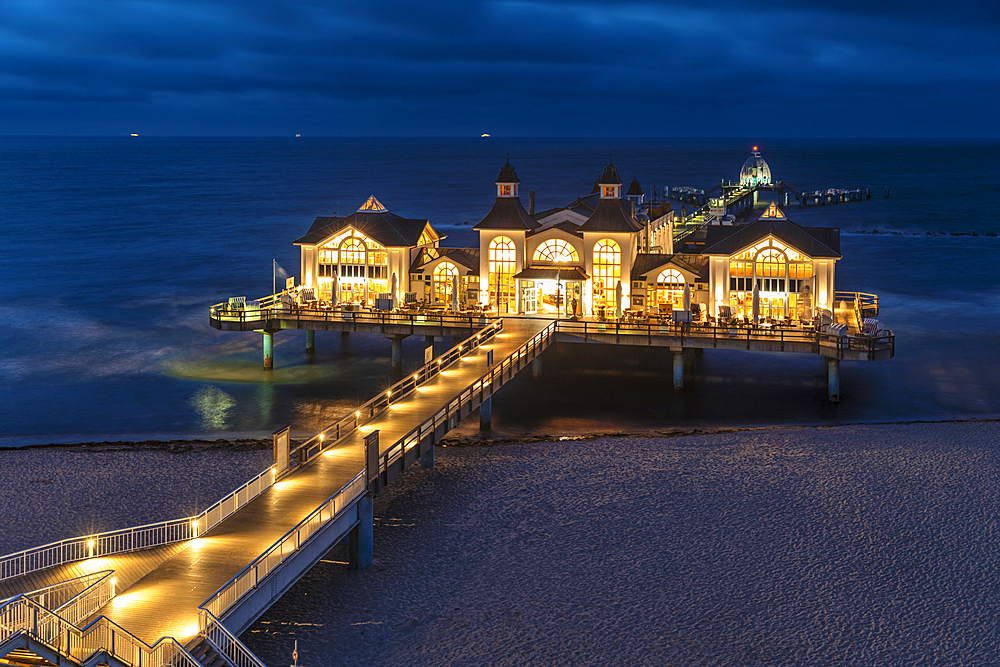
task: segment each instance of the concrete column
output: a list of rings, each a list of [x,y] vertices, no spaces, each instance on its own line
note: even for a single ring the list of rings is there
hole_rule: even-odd
[[[678,349],[678,350],[673,351],[673,385],[675,390],[679,391],[683,389],[684,383],[684,359],[683,350]]]
[[[432,443],[427,451],[421,454],[420,459],[420,468],[429,468],[434,467],[435,461],[434,462],[435,454],[435,445]]]
[[[839,402],[840,392],[840,378],[839,359],[828,359],[826,360],[827,366],[828,394],[828,398],[830,402]]]
[[[479,408],[480,424],[480,432],[487,434],[491,431],[492,409],[492,396],[485,399]]]
[[[395,375],[402,373],[402,339],[394,336],[391,340],[392,348],[391,346],[392,372]]]
[[[373,498],[371,492],[360,498],[357,504],[358,517],[361,522],[348,533],[348,551],[349,569],[358,569],[370,566],[373,562]]]
[[[346,340],[349,339],[350,335],[350,332],[348,331],[342,331],[341,333],[342,335],[342,339]]]
[[[531,369],[532,377],[536,379],[542,377],[542,361],[541,356],[536,356],[531,363]]]
[[[306,330],[306,354],[315,354],[315,330]]]
[[[263,366],[264,370],[269,371],[273,369],[273,333],[269,332],[263,332]]]

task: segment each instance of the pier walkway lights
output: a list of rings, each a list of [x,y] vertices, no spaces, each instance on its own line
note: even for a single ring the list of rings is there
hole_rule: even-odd
[[[198,529],[199,525],[197,519],[191,521],[191,525],[192,535],[193,539],[198,537]]]
[[[88,555],[89,558],[93,558],[95,554],[95,542],[94,538],[87,541]]]

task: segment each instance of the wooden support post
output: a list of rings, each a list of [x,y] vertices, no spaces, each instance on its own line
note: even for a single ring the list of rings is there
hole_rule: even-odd
[[[315,354],[315,330],[306,330],[306,354]]]

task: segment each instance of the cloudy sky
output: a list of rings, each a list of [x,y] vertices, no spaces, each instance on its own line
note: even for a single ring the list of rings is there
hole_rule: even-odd
[[[696,3],[533,0],[344,1],[292,0],[1,0],[0,11],[0,134],[201,135],[471,136],[486,132],[507,136],[1000,136],[1000,4],[997,0],[948,2],[836,0]]]

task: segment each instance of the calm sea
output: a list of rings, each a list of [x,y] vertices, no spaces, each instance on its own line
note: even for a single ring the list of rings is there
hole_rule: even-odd
[[[401,216],[427,218],[457,246],[476,243],[471,227],[488,211],[494,196],[492,181],[508,153],[526,190],[536,190],[538,210],[565,204],[588,191],[611,155],[625,179],[636,174],[648,191],[655,185],[708,187],[722,179],[736,179],[751,143],[744,140],[548,140],[174,139],[0,138],[0,241],[3,251],[0,351],[0,444],[172,437],[266,436],[285,423],[304,434],[344,413],[388,383],[390,342],[379,336],[318,334],[316,362],[307,364],[302,331],[276,335],[276,371],[262,372],[259,335],[218,332],[208,326],[207,307],[235,295],[262,296],[271,290],[271,259],[297,274],[298,254],[291,241],[304,233],[316,215],[349,214],[371,193]],[[494,429],[499,435],[582,433],[684,427],[996,417],[1000,412],[1000,238],[981,235],[1000,232],[1000,143],[992,141],[773,140],[760,145],[775,177],[803,189],[872,186],[872,201],[786,212],[799,223],[841,227],[844,259],[838,265],[837,288],[879,293],[883,323],[898,334],[896,359],[879,363],[844,363],[840,404],[825,401],[824,366],[819,357],[707,351],[698,359],[689,390],[677,395],[670,388],[670,357],[657,350],[564,346],[546,353],[543,378],[518,377],[494,401]],[[412,367],[422,363],[422,339],[404,342],[405,362]],[[938,232],[978,232],[980,236],[940,236]]]

